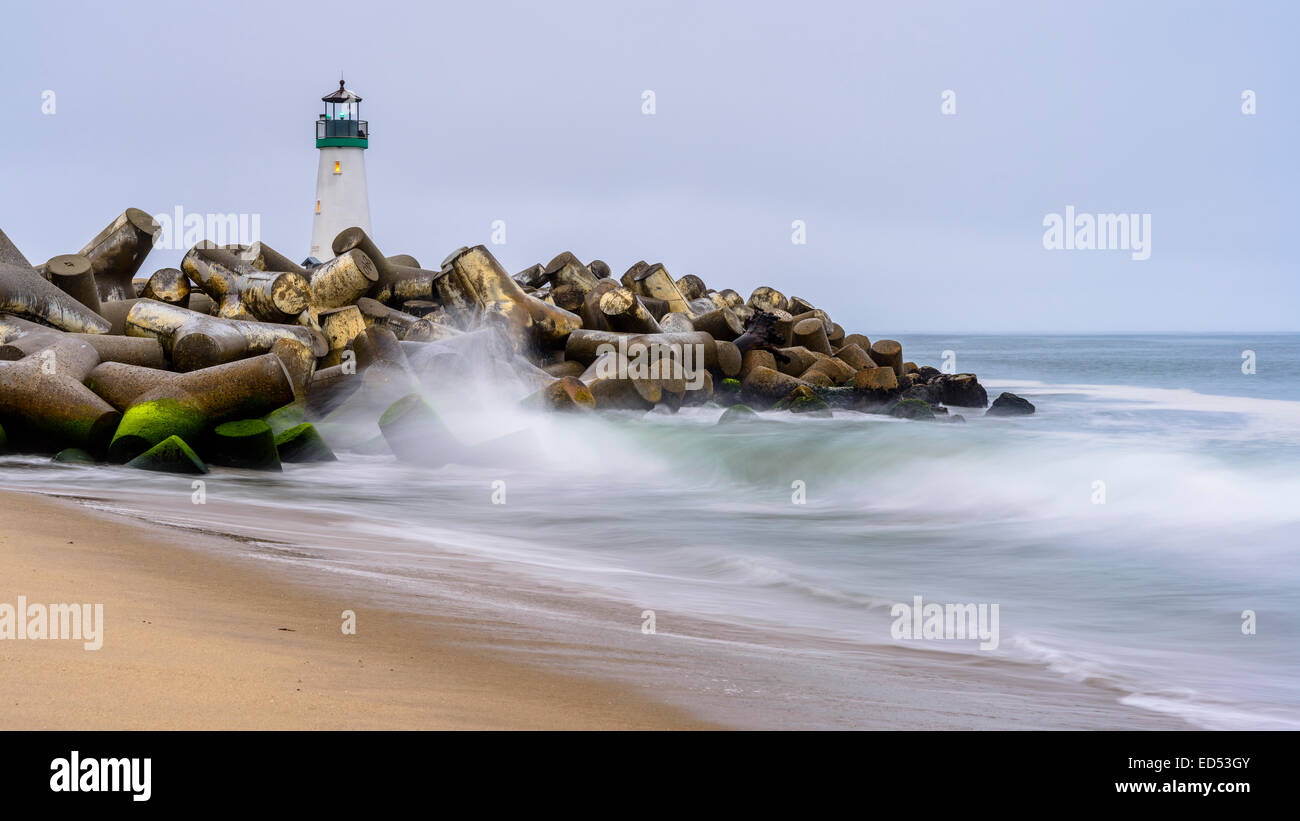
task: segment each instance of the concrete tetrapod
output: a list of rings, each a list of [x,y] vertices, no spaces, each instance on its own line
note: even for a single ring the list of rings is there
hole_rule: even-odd
[[[366,319],[367,324],[377,324],[387,327],[401,340],[420,341],[429,341],[457,335],[463,332],[456,329],[436,324],[430,320],[420,318],[387,306],[374,299],[363,297],[357,300],[356,305]]]
[[[444,275],[439,281],[439,286],[445,280],[455,281],[458,291],[462,291],[472,299],[479,310],[486,313],[494,311],[507,317],[513,327],[532,330],[538,343],[545,348],[562,348],[569,334],[582,327],[581,318],[575,314],[544,302],[526,293],[483,245],[456,251],[443,262]]]
[[[275,436],[268,424],[260,419],[243,419],[223,423],[215,427],[206,439],[205,450],[209,457],[208,461],[214,464],[243,469],[277,471],[282,469],[277,449]]]
[[[641,297],[660,300],[666,303],[666,312],[684,313],[689,319],[695,315],[678,288],[675,280],[661,263],[655,263],[641,270],[633,276],[633,290]]]
[[[181,271],[206,295],[211,299],[216,308],[215,315],[230,319],[253,319],[253,315],[240,299],[237,270],[238,259],[227,252],[208,243],[200,243],[191,248],[181,260]]]
[[[119,411],[126,411],[137,397],[159,386],[169,382],[177,375],[169,371],[151,367],[145,367],[117,362],[102,362],[87,374],[85,381],[87,387]]]
[[[384,304],[399,303],[408,300],[428,300],[434,298],[434,281],[441,276],[441,272],[426,270],[402,261],[402,254],[391,257],[384,256],[362,229],[354,226],[343,230],[333,240],[332,249],[337,258],[355,250],[363,254],[372,261],[377,272],[377,277],[365,295]],[[409,262],[415,262],[414,258],[409,258]]]
[[[183,307],[189,307],[191,292],[190,280],[182,271],[176,268],[163,268],[153,272],[139,296]]]
[[[606,323],[617,332],[657,334],[662,330],[658,322],[645,306],[643,299],[629,288],[622,287],[609,290],[600,297],[599,309]]]
[[[789,395],[792,391],[806,383],[801,380],[781,373],[771,368],[759,366],[752,369],[742,382],[741,397],[745,404],[761,409],[767,409]]]
[[[184,440],[173,434],[143,453],[127,462],[128,467],[152,471],[187,474],[207,474],[209,470],[203,461]]]
[[[0,362],[0,422],[9,433],[11,447],[18,445],[21,450],[57,450],[66,447],[78,447],[94,453],[101,453],[121,417],[121,413],[81,383],[99,362],[99,356],[89,344],[71,335],[55,340],[17,361]]]
[[[34,269],[0,262],[0,312],[16,315],[24,318],[40,320],[53,327],[66,331],[92,333],[108,333],[111,323],[39,275]]]
[[[599,278],[588,267],[580,262],[575,255],[568,251],[564,251],[559,254],[548,263],[543,270],[544,275],[552,281],[553,288],[557,290],[562,287],[571,288],[584,297],[598,284]]]
[[[869,353],[870,358],[880,366],[889,367],[894,371],[896,378],[904,375],[901,344],[894,340],[882,339],[872,344]]]
[[[217,315],[223,318],[241,320],[255,319],[273,323],[292,323],[307,308],[312,291],[305,275],[292,271],[264,271],[243,260],[238,253],[200,244],[193,247],[182,260],[181,268],[217,305]]]
[[[193,442],[210,428],[227,421],[261,416],[294,400],[291,378],[280,358],[271,353],[176,375],[166,382],[138,396],[122,416],[108,450],[109,461],[126,462],[172,434]]]
[[[521,400],[521,405],[528,408],[552,411],[588,411],[596,409],[596,401],[587,385],[577,377],[567,376],[558,379]]]
[[[691,301],[702,298],[707,298],[708,288],[699,276],[692,274],[687,274],[678,278],[676,282],[677,287],[682,296],[689,301]]]
[[[129,336],[157,338],[178,370],[188,371],[232,361],[247,355],[268,353],[279,339],[293,339],[305,345],[317,356],[324,356],[330,348],[321,331],[301,326],[217,318],[149,299],[140,299],[131,309],[126,318],[126,331]]]
[[[83,341],[95,349],[101,362],[121,362],[153,368],[165,367],[166,361],[162,347],[157,340],[151,339],[95,334],[69,334],[5,315],[0,315],[0,339],[4,336],[5,329],[11,331],[8,340],[0,345],[0,360],[17,360],[58,341],[69,337]]]
[[[44,275],[55,286],[94,312],[99,313],[101,303],[97,286],[90,260],[83,256],[74,254],[65,254],[53,257],[46,262]]]
[[[152,247],[161,226],[147,213],[138,208],[128,208],[78,252],[90,260],[101,300],[105,302],[132,298],[136,296],[132,281]]]
[[[306,275],[307,271],[298,264],[261,241],[253,242],[245,251],[240,253],[240,258],[258,270],[276,272],[289,272]]]
[[[422,267],[419,262],[414,256],[407,254],[398,254],[385,257],[387,261],[395,265],[399,265],[407,267],[418,268]]]
[[[385,440],[399,461],[421,464],[433,467],[440,466],[454,460],[460,453],[461,447],[430,405],[419,394],[411,393],[393,403],[380,417],[378,425]]]
[[[335,455],[311,423],[303,422],[276,435],[274,440],[281,461],[295,463],[338,461]]]
[[[52,462],[64,464],[89,465],[94,465],[96,461],[93,455],[83,449],[82,448],[66,448],[55,454],[51,459]]]
[[[13,265],[24,268],[32,268],[34,267],[1,229],[0,231],[0,264],[6,264]]]
[[[379,274],[374,261],[362,251],[354,249],[329,260],[313,272],[310,284],[310,307],[313,313],[350,305],[369,291],[378,280]]]

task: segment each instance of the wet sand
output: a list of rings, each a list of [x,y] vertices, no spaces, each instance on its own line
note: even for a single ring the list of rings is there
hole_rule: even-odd
[[[103,603],[103,648],[88,652],[78,640],[0,640],[0,729],[678,729],[710,726],[679,710],[652,702],[628,686],[553,673],[464,647],[467,630],[457,624],[344,602],[341,595],[295,585],[220,555],[223,538],[144,527],[122,518],[85,509],[71,501],[0,491],[0,603],[16,604],[20,594],[32,603]],[[356,635],[343,634],[341,613],[350,608],[357,613]]]
[[[757,637],[717,624],[674,616],[675,640],[628,644],[623,629],[611,636],[599,627],[628,616],[629,603],[570,598],[501,570],[474,583],[495,586],[524,608],[516,614],[467,609],[450,600],[397,594],[380,577],[363,580],[311,563],[267,562],[266,550],[253,550],[239,532],[267,534],[266,512],[214,501],[207,524],[232,535],[154,523],[148,512],[115,513],[84,507],[79,501],[0,489],[0,603],[103,603],[105,646],[90,652],[77,641],[0,640],[0,729],[682,729],[716,727],[795,729],[811,726],[840,729],[1188,729],[1179,718],[1119,704],[1116,692],[1063,680],[1034,666],[948,653],[866,647],[850,666],[817,663],[817,652],[736,654]],[[854,705],[827,704],[825,712],[843,717],[810,725],[790,712],[790,700],[824,700],[847,688],[833,677],[847,675],[861,694]],[[291,507],[281,512],[268,538],[306,530]],[[570,626],[528,621],[559,604],[572,607]],[[470,579],[466,566],[440,562],[439,585]],[[342,632],[344,610],[356,612],[357,635]]]

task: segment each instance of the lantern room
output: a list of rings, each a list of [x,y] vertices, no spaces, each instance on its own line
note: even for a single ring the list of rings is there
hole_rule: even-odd
[[[316,140],[318,148],[334,146],[368,148],[368,122],[360,119],[360,104],[363,98],[346,88],[344,81],[340,80],[338,89],[321,98],[325,105],[325,111],[319,117],[316,124]]]

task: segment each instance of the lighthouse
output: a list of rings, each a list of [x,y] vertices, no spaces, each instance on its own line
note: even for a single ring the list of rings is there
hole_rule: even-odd
[[[316,145],[319,155],[310,256],[322,261],[333,258],[332,244],[335,237],[346,228],[356,226],[371,234],[370,215],[364,157],[364,152],[368,145],[368,123],[359,117],[362,98],[345,87],[344,81],[340,80],[338,89],[323,97],[325,109],[316,122]]]

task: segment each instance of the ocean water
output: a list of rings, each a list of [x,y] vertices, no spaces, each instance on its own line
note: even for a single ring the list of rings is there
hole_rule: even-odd
[[[463,439],[521,430],[523,445],[494,464],[429,468],[398,464],[390,456],[343,453],[338,464],[288,465],[282,475],[216,470],[206,478],[207,505],[191,505],[191,477],[55,465],[33,457],[0,457],[0,485],[85,498],[98,506],[174,525],[241,535],[251,556],[329,574],[359,596],[420,612],[488,617],[497,636],[519,631],[519,655],[560,654],[573,667],[627,679],[662,697],[743,726],[1133,726],[1126,714],[1175,720],[1206,729],[1300,727],[1300,335],[1006,336],[900,335],[907,359],[938,366],[951,351],[958,371],[977,373],[992,398],[1006,389],[1032,400],[1039,410],[1031,417],[984,418],[979,410],[958,409],[966,424],[913,423],[844,411],[827,420],[782,414],[735,426],[716,426],[720,408],[587,417],[536,417],[513,408],[514,387],[483,408],[436,403]],[[891,635],[892,608],[919,595],[926,602],[998,605],[1000,638],[995,650],[970,640],[901,640]],[[1031,721],[1013,723],[1010,696],[1027,680],[1064,694]],[[940,684],[909,671],[909,658],[948,670]],[[890,712],[915,690],[928,693],[914,713]],[[947,706],[976,693],[987,711]],[[1255,374],[1241,370],[1246,350],[1254,352]],[[1246,610],[1254,613],[1255,633],[1243,633]],[[551,636],[550,650],[522,639]]]

